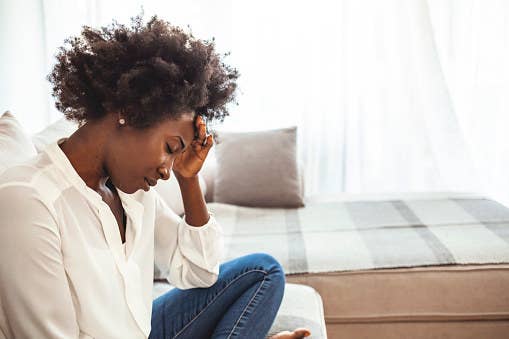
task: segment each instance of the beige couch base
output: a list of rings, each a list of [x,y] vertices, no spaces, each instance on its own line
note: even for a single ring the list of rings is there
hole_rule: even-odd
[[[286,281],[312,286],[322,297],[328,334],[330,339],[355,338],[374,338],[378,339],[393,338],[450,338],[509,339],[509,264],[493,264],[491,265],[454,265],[351,271],[343,272],[315,273],[288,275]]]
[[[339,324],[327,323],[328,339],[366,339],[370,338],[383,339],[479,339],[505,339],[509,338],[509,321],[504,321],[473,321],[451,322],[426,322],[376,323],[368,324],[364,323],[356,324]]]

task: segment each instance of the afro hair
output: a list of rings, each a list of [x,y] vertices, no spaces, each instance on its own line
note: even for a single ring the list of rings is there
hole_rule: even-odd
[[[222,122],[228,114],[227,104],[235,101],[236,80],[239,76],[238,71],[223,62],[223,57],[229,54],[219,55],[215,50],[214,40],[200,40],[154,15],[145,25],[140,14],[132,19],[130,27],[114,22],[109,26],[96,29],[84,25],[80,36],[67,38],[57,54],[57,62],[48,78],[52,85],[57,109],[61,111],[68,120],[74,120],[81,124],[87,121],[97,119],[111,112],[121,112],[129,125],[139,128],[148,127],[164,119],[177,119],[184,113],[193,112],[204,117],[208,120],[217,120]]]

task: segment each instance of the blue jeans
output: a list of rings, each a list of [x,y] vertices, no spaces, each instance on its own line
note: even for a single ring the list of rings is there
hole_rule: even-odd
[[[163,338],[195,339],[226,338],[261,339],[265,338],[275,318],[283,297],[285,284],[285,275],[282,267],[272,256],[262,253],[256,253],[237,258],[220,265],[218,280],[215,284],[207,288],[197,288],[182,290],[175,288],[153,301],[150,339]]]

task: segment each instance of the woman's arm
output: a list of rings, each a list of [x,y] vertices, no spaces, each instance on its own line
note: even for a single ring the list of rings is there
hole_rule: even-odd
[[[185,219],[188,225],[199,227],[206,224],[209,220],[209,216],[201,189],[200,189],[198,176],[190,178],[186,178],[179,175],[175,174],[180,187],[185,213]]]
[[[199,115],[195,121],[197,134],[190,147],[176,158],[173,167],[173,171],[179,183],[185,211],[184,219],[179,218],[164,202],[156,192],[155,256],[156,263],[167,275],[168,282],[181,289],[197,287],[208,287],[216,282],[219,272],[219,264],[222,259],[224,243],[222,229],[212,215],[208,213],[198,179],[198,174],[209,151],[213,145],[213,136],[206,134],[206,126]]]
[[[197,116],[194,122],[195,126],[195,137],[188,148],[177,157],[173,164],[173,172],[180,186],[186,216],[185,218],[189,225],[196,226],[201,226],[207,223],[209,216],[201,190],[199,186],[198,174],[202,167],[208,154],[214,143],[213,136],[207,133],[206,123],[201,116]]]

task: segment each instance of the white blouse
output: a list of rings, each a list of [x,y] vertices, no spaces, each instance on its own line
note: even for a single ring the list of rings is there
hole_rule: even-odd
[[[140,190],[131,195],[118,190],[127,217],[125,251],[123,247],[117,222],[110,208],[97,193],[86,185],[58,145],[65,139],[60,139],[28,162],[5,170],[0,177],[0,338],[148,338],[151,327],[152,294],[154,261],[163,272],[168,272],[167,280],[178,288],[208,287],[216,283],[223,254],[223,232],[211,213],[208,223],[200,227],[193,227],[173,212],[153,189],[147,192]]]

